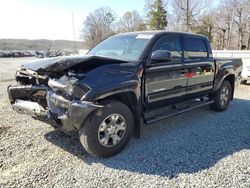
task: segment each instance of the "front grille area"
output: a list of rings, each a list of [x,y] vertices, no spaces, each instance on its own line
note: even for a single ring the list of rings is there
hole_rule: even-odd
[[[11,102],[12,103],[13,103],[18,99],[30,101],[34,102],[38,102],[39,104],[45,108],[47,107],[46,98],[47,92],[47,88],[46,86],[38,85],[16,85],[8,87],[9,98]]]

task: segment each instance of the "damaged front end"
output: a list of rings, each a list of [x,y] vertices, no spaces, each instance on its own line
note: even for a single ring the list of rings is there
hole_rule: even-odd
[[[18,85],[13,85],[8,87],[8,92],[10,101],[14,110],[22,114],[26,114],[30,115],[35,119],[45,122],[65,132],[70,133],[80,129],[84,121],[89,115],[91,112],[103,106],[86,101],[84,101],[84,96],[92,90],[87,86],[78,81],[82,79],[81,74],[75,74],[69,71],[58,74],[44,73],[43,74],[27,69],[23,68],[17,71],[16,78]]]

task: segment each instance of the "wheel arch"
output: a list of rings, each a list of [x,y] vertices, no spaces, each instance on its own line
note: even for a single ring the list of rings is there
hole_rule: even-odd
[[[97,101],[98,103],[102,103],[102,101],[109,100],[115,100],[120,102],[124,104],[129,107],[132,112],[132,113],[134,117],[134,132],[133,136],[136,138],[139,138],[140,136],[140,128],[143,121],[142,122],[141,115],[140,104],[140,100],[136,95],[134,92],[130,91],[126,92],[124,92],[111,95]]]
[[[221,86],[224,80],[228,81],[230,83],[232,90],[232,95],[231,100],[233,100],[234,93],[235,87],[235,75],[233,74],[227,74],[220,78],[219,81],[220,82],[215,82],[215,85],[213,90],[213,94],[217,92]]]

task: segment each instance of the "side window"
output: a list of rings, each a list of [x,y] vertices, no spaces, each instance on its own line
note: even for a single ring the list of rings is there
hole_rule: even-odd
[[[186,40],[186,46],[187,58],[192,59],[197,59],[206,58],[208,57],[208,53],[205,41],[203,39],[199,38],[191,37],[187,37]]]
[[[155,46],[154,47],[152,52],[153,52],[157,50],[166,50],[170,51],[172,56],[173,60],[178,60],[182,59],[182,52],[180,40],[178,36],[167,36],[158,40]]]

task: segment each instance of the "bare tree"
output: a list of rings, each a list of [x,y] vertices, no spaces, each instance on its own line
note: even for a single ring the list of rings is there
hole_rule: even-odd
[[[84,40],[86,46],[90,48],[94,46],[102,40],[107,37],[113,34],[114,34],[113,22],[115,21],[114,13],[113,12],[110,8],[106,7],[102,7],[100,8],[95,10],[89,14],[84,22],[84,27],[82,31],[82,37]]]
[[[247,22],[246,31],[247,35],[246,33],[246,39],[247,43],[246,48],[248,50],[250,50],[250,14],[249,13],[247,19],[246,23]],[[246,8],[247,7],[249,11],[250,9],[250,0],[247,2]]]
[[[184,27],[184,26],[182,22],[183,18],[183,14],[182,11],[178,11],[180,8],[178,4],[178,3],[175,2],[177,1],[173,1],[172,5],[174,12],[174,13],[169,15],[170,19],[169,20],[171,26],[172,24],[173,30],[180,31],[185,30]]]
[[[216,36],[216,40],[215,40],[217,44],[216,47],[216,49],[229,49],[231,46],[231,39],[233,28],[233,19],[234,11],[232,6],[228,4],[228,0],[224,0],[216,10],[216,12],[214,15],[216,20],[215,25],[217,35]]]
[[[215,33],[217,30],[215,26],[216,21],[214,16],[214,12],[210,12],[202,16],[198,24],[194,29],[196,33],[202,34],[208,37],[209,41],[211,42],[213,41],[213,37]]]
[[[147,17],[146,24],[140,14],[136,10],[127,12],[120,18],[118,22],[115,22],[114,12],[109,8],[100,8],[90,13],[84,23],[83,38],[87,47],[92,47],[105,38],[117,32],[123,32],[145,30],[148,28],[153,29],[166,29],[167,25],[168,28],[181,31],[196,32],[208,36],[209,39],[215,49],[250,49],[250,0],[221,0],[219,6],[211,11],[209,11],[209,0],[146,0],[145,12]],[[172,6],[166,6],[166,2],[168,2],[172,1]]]
[[[208,1],[206,0],[201,1],[199,0],[173,0],[173,5],[174,13],[177,13],[178,15],[177,20],[182,26],[181,30],[189,31],[193,31],[193,30],[198,23],[199,17],[205,12],[208,7]]]
[[[248,0],[224,0],[217,9],[216,18],[216,23],[217,33],[216,40],[215,40],[218,45],[217,46],[218,49],[237,49],[239,50],[244,48],[248,48],[248,38],[250,34],[249,33],[248,25],[250,17],[249,11],[250,7],[250,5],[249,7],[250,1]]]
[[[246,30],[248,35],[247,38],[247,48],[245,49],[250,50],[250,16],[249,14],[249,18],[247,22],[247,29]],[[248,4],[250,5],[250,3]],[[250,6],[248,7],[250,8]]]
[[[142,18],[139,13],[138,11],[134,10],[133,11],[124,13],[124,14],[120,20],[118,24],[118,31],[121,32],[136,31],[145,30],[145,25]]]
[[[247,5],[249,4],[249,0],[231,0],[230,4],[234,9],[234,18],[233,16],[234,22],[235,22],[237,27],[238,43],[238,49],[240,50],[243,46],[244,45],[243,42],[244,37],[247,32],[247,25],[250,18],[250,13],[249,8]]]

